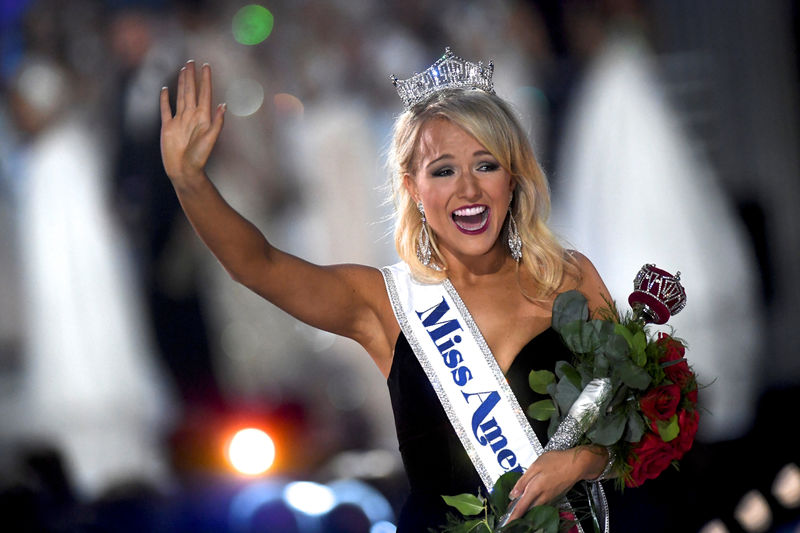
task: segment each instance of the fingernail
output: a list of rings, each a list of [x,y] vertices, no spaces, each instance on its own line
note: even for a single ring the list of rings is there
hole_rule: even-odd
[[[520,493],[516,490],[518,489],[513,489],[509,494],[510,499],[514,499],[518,498],[519,494]]]
[[[164,91],[168,89],[167,86],[163,86],[161,89],[161,91]]]
[[[190,59],[186,61],[188,62],[186,63],[193,63],[196,61],[192,59]]]
[[[210,65],[208,62],[204,62],[202,65],[202,67],[209,67]]]
[[[219,103],[220,110],[221,108],[224,112],[226,110],[227,106],[227,104],[226,103],[222,103],[220,105]]]

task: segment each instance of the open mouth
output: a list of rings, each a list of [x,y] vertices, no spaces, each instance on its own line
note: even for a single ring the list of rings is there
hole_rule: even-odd
[[[465,206],[454,211],[451,216],[458,229],[464,233],[469,234],[479,234],[486,230],[488,226],[489,214],[489,208],[485,205],[476,205],[474,206]]]

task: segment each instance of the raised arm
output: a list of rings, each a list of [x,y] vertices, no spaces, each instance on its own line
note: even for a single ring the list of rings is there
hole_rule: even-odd
[[[161,133],[161,147],[163,163],[185,213],[198,235],[220,262],[232,278],[297,318],[315,327],[352,338],[364,346],[384,373],[388,373],[396,330],[379,270],[357,265],[317,266],[281,251],[272,246],[258,229],[232,208],[222,197],[205,173],[205,166],[222,129],[225,109],[224,103],[212,109],[212,92],[211,71],[208,65],[202,66],[198,85],[194,62],[189,62],[179,73],[175,114],[170,107],[168,90],[163,87],[160,96],[162,126]]]

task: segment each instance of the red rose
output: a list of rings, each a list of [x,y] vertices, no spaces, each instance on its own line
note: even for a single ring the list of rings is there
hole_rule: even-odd
[[[686,395],[688,399],[692,404],[692,405],[696,405],[698,401],[698,391],[696,387],[692,389]]]
[[[685,348],[683,344],[666,334],[660,333],[656,344],[664,347],[664,353],[661,358],[660,362],[668,379],[682,387],[686,385],[693,375],[685,359]]]
[[[675,449],[678,458],[682,457],[691,448],[698,429],[699,414],[696,410],[692,411],[682,410],[678,416],[678,422],[680,430],[679,436],[670,442]]]
[[[571,512],[559,511],[559,516],[562,523],[562,528],[564,523],[567,525],[576,523],[577,519],[575,514]],[[578,533],[579,531],[578,527],[579,526],[575,525],[570,527],[565,533]]]
[[[648,479],[654,479],[669,466],[675,457],[675,451],[671,445],[662,441],[658,435],[651,433],[646,433],[644,437],[636,446],[632,451],[631,457],[628,461],[633,468],[630,475],[630,479],[626,481],[626,485],[630,487],[639,487]]]
[[[680,387],[675,384],[671,384],[654,388],[647,392],[640,400],[640,405],[642,413],[652,420],[667,420],[675,414],[680,401]]]

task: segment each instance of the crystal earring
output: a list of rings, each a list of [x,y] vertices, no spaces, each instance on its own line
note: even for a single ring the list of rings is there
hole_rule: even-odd
[[[417,249],[416,251],[418,260],[425,266],[430,266],[432,253],[429,234],[428,233],[426,219],[424,209],[422,202],[418,202],[417,207],[421,215],[422,223],[421,228],[417,243]]]
[[[522,241],[513,215],[513,211],[509,208],[508,227],[508,244],[512,258],[513,258],[518,264],[522,257]]]

